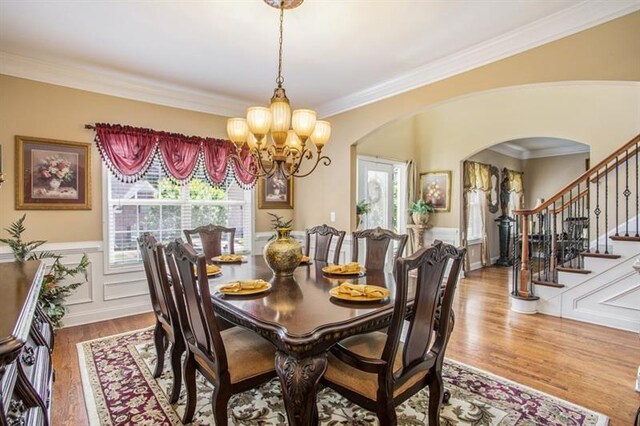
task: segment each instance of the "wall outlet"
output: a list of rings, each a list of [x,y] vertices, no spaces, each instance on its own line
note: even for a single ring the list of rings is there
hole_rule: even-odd
[[[336,213],[334,212],[330,212],[330,222],[335,223],[336,219]]]

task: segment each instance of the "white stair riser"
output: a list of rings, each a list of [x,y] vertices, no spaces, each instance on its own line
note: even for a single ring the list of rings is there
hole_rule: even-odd
[[[621,261],[625,259],[624,257],[616,259],[600,258],[584,257],[584,269],[597,273],[603,272],[611,268],[616,266]]]
[[[564,272],[558,272],[558,283],[564,285],[568,287],[572,287],[580,284],[589,279],[591,274],[587,274]]]
[[[640,243],[631,241],[612,241],[613,245],[612,249],[614,254],[620,255],[624,257],[636,257],[640,256]]]

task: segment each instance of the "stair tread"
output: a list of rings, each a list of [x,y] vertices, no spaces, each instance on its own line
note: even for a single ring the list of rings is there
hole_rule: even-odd
[[[563,267],[559,267],[555,269],[560,272],[576,273],[581,274],[590,274],[592,271],[584,269],[573,268]]]
[[[614,259],[618,259],[622,257],[621,255],[612,254],[598,253],[581,253],[582,257],[599,258]]]
[[[610,236],[610,239],[614,241],[625,241],[640,242],[640,237],[634,236],[623,236],[619,235],[621,236]]]
[[[532,282],[533,284],[538,285],[550,287],[559,288],[563,288],[566,286],[565,285],[550,281],[540,280],[533,279]]]

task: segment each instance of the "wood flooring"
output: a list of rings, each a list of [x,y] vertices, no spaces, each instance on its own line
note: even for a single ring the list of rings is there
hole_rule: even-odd
[[[637,334],[550,316],[517,314],[508,309],[508,274],[511,268],[486,268],[472,273],[460,281],[454,305],[456,323],[447,352],[448,357],[608,415],[613,426],[632,425],[634,415],[640,404],[640,395],[634,391],[636,373],[640,362],[640,338]],[[52,425],[88,425],[78,364],[76,344],[83,341],[139,329],[154,324],[151,313],[63,329],[58,332],[53,357],[56,379],[54,386]]]

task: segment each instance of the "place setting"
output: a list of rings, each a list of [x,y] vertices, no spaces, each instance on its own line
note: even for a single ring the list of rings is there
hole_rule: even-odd
[[[355,302],[378,302],[387,300],[390,295],[390,290],[384,287],[357,283],[342,282],[337,286],[328,291],[332,298],[339,299],[340,301]]]
[[[219,263],[243,263],[247,262],[247,258],[245,256],[237,254],[223,254],[225,255],[216,256],[210,259],[214,262]]]
[[[328,265],[322,268],[322,272],[327,275],[344,276],[354,276],[361,277],[366,275],[366,268],[360,265],[356,262],[352,262],[347,264],[340,264]]]
[[[266,292],[272,288],[272,284],[261,279],[254,279],[252,280],[239,280],[221,284],[215,287],[215,292],[228,296],[244,296],[257,294]]]

